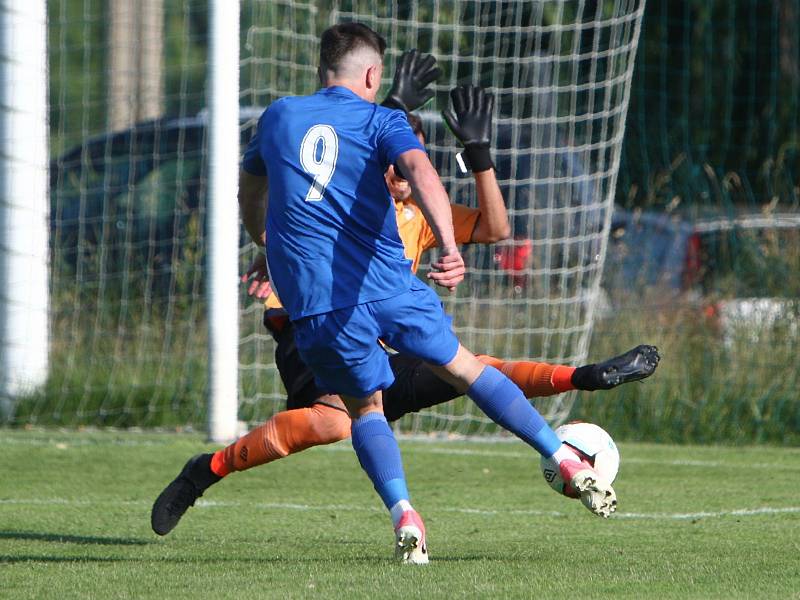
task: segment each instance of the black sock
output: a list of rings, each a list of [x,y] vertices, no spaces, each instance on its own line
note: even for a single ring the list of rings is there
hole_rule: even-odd
[[[186,474],[190,481],[200,490],[204,490],[220,480],[221,478],[212,471],[210,465],[213,454],[201,454],[191,462]]]
[[[590,364],[576,368],[571,377],[571,381],[577,390],[592,391],[603,388],[603,384],[596,372],[597,364]]]

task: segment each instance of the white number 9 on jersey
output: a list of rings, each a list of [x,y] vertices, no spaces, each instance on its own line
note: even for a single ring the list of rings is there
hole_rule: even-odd
[[[338,153],[338,138],[334,129],[328,125],[319,124],[311,127],[306,133],[301,143],[300,154],[301,165],[305,172],[313,176],[313,180],[305,199],[307,201],[318,201],[322,200],[325,189],[330,182],[335,170]]]

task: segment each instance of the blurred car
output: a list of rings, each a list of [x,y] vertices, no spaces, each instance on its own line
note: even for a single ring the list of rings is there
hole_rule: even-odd
[[[50,162],[51,232],[51,260],[55,276],[63,283],[74,277],[86,289],[94,283],[112,291],[117,286],[145,286],[138,291],[174,293],[176,284],[185,288],[195,286],[203,266],[203,243],[205,227],[207,174],[208,164],[205,150],[208,115],[204,112],[193,117],[160,119],[138,123],[129,129],[91,137]],[[249,140],[261,109],[242,109],[240,117],[242,145]],[[232,209],[236,211],[236,198],[231,198]]]
[[[787,327],[792,335],[798,334],[800,301],[800,213],[767,214],[747,213],[688,221],[676,215],[617,209],[613,215],[603,281],[603,286],[612,306],[640,303],[666,308],[676,303],[689,303],[699,308],[723,334],[727,342],[740,333],[757,340],[759,333],[777,327]]]

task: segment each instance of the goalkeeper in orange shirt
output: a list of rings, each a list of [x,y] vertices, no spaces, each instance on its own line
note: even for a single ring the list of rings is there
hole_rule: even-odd
[[[319,390],[310,370],[301,359],[294,341],[294,328],[271,288],[263,255],[258,256],[242,280],[252,279],[247,293],[265,301],[264,324],[276,341],[275,360],[287,393],[287,408],[227,447],[212,454],[201,454],[189,460],[177,478],[166,487],[153,506],[150,523],[157,534],[164,535],[173,529],[187,509],[211,485],[230,473],[262,465],[317,445],[329,444],[350,437],[351,420],[341,399]],[[444,111],[444,118],[463,146],[475,178],[479,207],[475,209],[455,204],[451,205],[456,242],[462,244],[496,242],[509,237],[510,229],[505,203],[498,185],[490,153],[490,138],[493,97],[478,87],[456,87],[451,92],[453,109]],[[657,367],[659,356],[656,347],[643,345],[601,363],[575,367],[528,361],[508,362],[489,356],[478,356],[481,361],[502,371],[530,398],[553,395],[575,389],[586,390],[610,389],[625,382],[640,380],[651,375]],[[394,421],[406,414],[449,401],[462,395],[452,386],[439,378],[419,359],[395,353],[389,360],[396,381],[384,392],[383,403],[386,420]],[[433,93],[426,87],[438,74],[434,58],[411,52],[404,54],[398,67],[393,88],[384,104],[406,111],[413,130],[424,144],[421,119],[407,112],[425,103]],[[385,174],[388,189],[395,202],[398,229],[413,270],[417,270],[422,254],[437,245],[432,231],[411,196],[411,188],[393,166]],[[264,218],[255,207],[242,206],[243,219],[247,228],[263,227]]]

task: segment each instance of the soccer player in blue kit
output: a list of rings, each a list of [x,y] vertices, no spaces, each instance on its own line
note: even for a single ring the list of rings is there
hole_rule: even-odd
[[[383,414],[381,392],[394,381],[386,353],[379,347],[379,339],[399,351],[424,359],[440,377],[466,393],[489,417],[559,464],[563,477],[593,513],[607,517],[616,507],[615,491],[560,441],[519,389],[497,369],[485,365],[459,343],[435,293],[413,276],[398,234],[395,210],[383,177],[390,164],[401,168],[442,250],[430,278],[437,284],[453,290],[464,277],[465,266],[455,243],[449,200],[437,174],[402,112],[373,104],[380,85],[385,40],[363,24],[345,22],[322,33],[319,74],[324,87],[313,95],[278,99],[263,113],[258,126],[258,154],[244,161],[240,193],[263,196],[268,188],[266,247],[273,284],[295,326],[297,347],[320,387],[341,396],[352,418],[352,443],[361,464],[392,516],[396,537],[396,556],[405,563],[428,563],[424,524],[410,503],[399,448]]]

